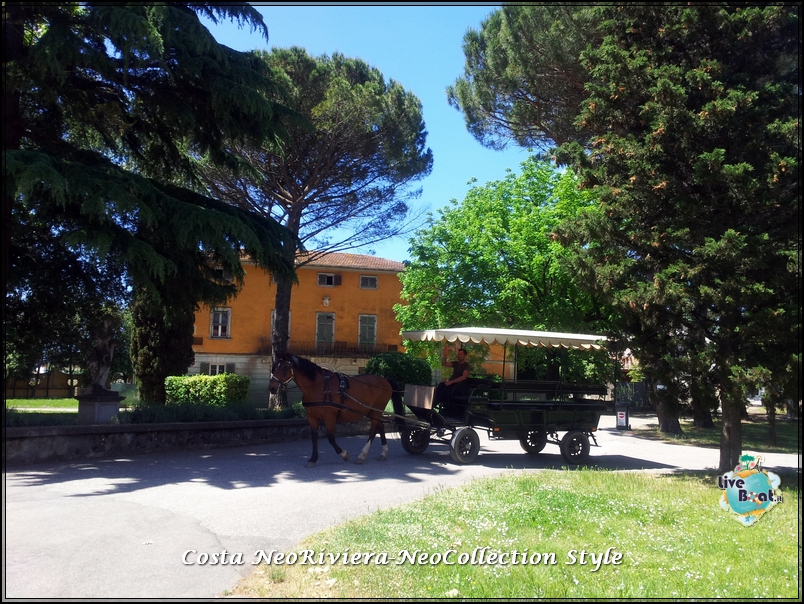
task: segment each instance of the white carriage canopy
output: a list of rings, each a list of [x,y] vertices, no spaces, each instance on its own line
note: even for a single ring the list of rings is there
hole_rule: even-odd
[[[525,346],[547,348],[560,348],[580,350],[598,350],[602,348],[601,343],[607,340],[605,336],[598,335],[504,329],[473,327],[439,329],[416,331],[402,331],[402,340],[441,342],[448,342],[496,344],[503,346],[506,351],[510,345],[514,353],[512,362],[514,381],[516,381],[517,369],[517,357],[516,352],[519,346]],[[502,376],[506,375],[506,363],[508,355],[504,352],[503,359]]]
[[[441,342],[449,342],[497,344],[503,345],[566,348],[588,350],[597,350],[601,348],[601,342],[607,340],[605,336],[597,335],[551,332],[472,327],[439,329],[416,331],[402,331],[402,340]]]

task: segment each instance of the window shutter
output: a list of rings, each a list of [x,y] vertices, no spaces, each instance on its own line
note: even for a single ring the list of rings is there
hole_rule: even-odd
[[[236,373],[235,368],[236,370],[236,364],[234,363],[226,363],[225,369],[226,373],[232,373],[232,374]]]
[[[200,363],[199,364],[200,369],[199,371],[200,375],[209,375],[210,367],[210,363],[208,362],[202,362]]]
[[[339,286],[342,285],[342,276],[339,274],[335,274],[334,277],[334,284],[335,286]]]

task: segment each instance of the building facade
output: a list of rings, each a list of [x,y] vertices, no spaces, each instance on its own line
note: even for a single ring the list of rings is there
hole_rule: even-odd
[[[403,263],[365,255],[329,252],[307,263],[307,257],[300,257],[297,270],[298,282],[292,290],[288,351],[309,359],[322,367],[349,375],[361,374],[368,359],[380,352],[402,350],[401,325],[395,318],[393,306],[399,303],[402,286],[398,276],[404,269]],[[253,404],[267,403],[271,363],[271,336],[275,312],[276,287],[269,272],[245,261],[246,276],[241,292],[224,307],[202,307],[196,314],[194,332],[195,364],[188,369],[189,374],[215,374],[229,372],[248,376],[251,381],[249,399]]]

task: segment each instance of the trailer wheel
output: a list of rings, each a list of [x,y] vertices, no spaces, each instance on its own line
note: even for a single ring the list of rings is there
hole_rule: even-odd
[[[520,444],[524,451],[530,454],[538,454],[543,450],[547,442],[547,434],[543,431],[529,431],[520,438]]]
[[[404,450],[411,455],[417,455],[422,453],[428,448],[429,444],[430,434],[429,430],[423,429],[400,428],[400,435],[401,443]]]
[[[450,454],[452,458],[456,463],[465,464],[470,464],[476,459],[479,453],[480,447],[479,437],[476,431],[471,428],[463,428],[456,431],[453,436],[450,443]]]
[[[585,462],[589,455],[590,449],[589,439],[583,432],[576,430],[565,434],[561,441],[560,446],[561,454],[566,461],[571,464],[580,464]]]

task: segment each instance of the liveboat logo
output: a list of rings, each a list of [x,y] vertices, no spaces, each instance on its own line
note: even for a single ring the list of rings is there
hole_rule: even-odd
[[[718,477],[718,486],[723,492],[719,503],[723,509],[735,514],[735,519],[745,526],[751,526],[778,503],[782,503],[782,495],[779,489],[781,480],[778,475],[759,469],[763,457],[759,456],[742,455],[740,459],[740,463],[733,472],[729,472]]]

